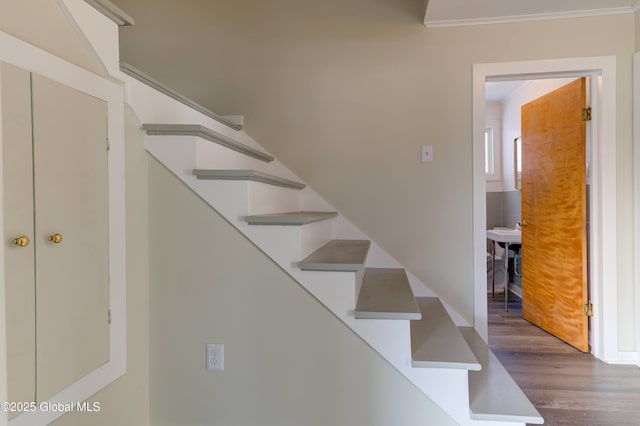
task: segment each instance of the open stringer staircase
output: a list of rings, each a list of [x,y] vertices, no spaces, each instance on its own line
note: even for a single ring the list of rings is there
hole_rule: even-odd
[[[299,181],[297,177],[265,151],[243,131],[241,117],[221,117],[159,83],[131,66],[119,63],[118,25],[131,25],[133,20],[107,0],[60,0],[110,75],[124,83],[126,102],[145,132],[147,151],[251,241],[409,380],[461,425],[519,425],[543,422],[542,418],[472,327],[457,327],[443,303],[423,284],[314,192]]]
[[[218,116],[176,94],[134,68],[123,63],[129,104],[142,123],[148,152],[239,230],[382,356],[460,424],[502,424],[542,423],[542,418],[472,327],[457,327],[440,300],[392,258],[285,168],[241,130],[240,124]]]

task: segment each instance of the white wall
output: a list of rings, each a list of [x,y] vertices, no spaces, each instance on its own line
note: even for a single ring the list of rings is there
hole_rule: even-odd
[[[24,1],[0,0],[0,30],[38,47],[72,63],[99,74],[101,71],[94,58],[78,36],[75,30],[69,23],[64,12],[55,1],[47,0],[30,0]]]
[[[149,171],[150,193],[150,259],[151,419],[153,425],[195,424],[204,425],[385,425],[446,425],[454,423],[446,414],[331,314],[297,283],[166,169],[151,159]],[[221,372],[205,372],[205,343],[224,343],[225,370]]]

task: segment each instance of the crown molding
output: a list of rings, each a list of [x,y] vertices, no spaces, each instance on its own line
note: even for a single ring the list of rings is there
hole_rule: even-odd
[[[523,15],[507,16],[454,20],[446,20],[432,21],[426,18],[424,24],[427,28],[437,28],[482,25],[527,22],[531,21],[554,20],[580,18],[588,17],[627,14],[633,13],[640,8],[640,0],[638,0],[634,6],[615,8],[587,10],[566,12]]]

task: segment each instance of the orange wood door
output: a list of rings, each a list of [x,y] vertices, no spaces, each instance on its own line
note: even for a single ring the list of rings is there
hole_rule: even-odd
[[[587,301],[586,169],[586,123],[582,118],[582,111],[586,105],[586,80],[582,78],[522,106],[522,150],[523,154],[522,187],[522,220],[527,222],[522,231],[522,294],[522,317],[584,352],[588,351],[588,318],[584,313],[584,305]]]

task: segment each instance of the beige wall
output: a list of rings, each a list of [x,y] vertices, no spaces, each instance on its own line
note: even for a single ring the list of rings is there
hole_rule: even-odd
[[[330,313],[288,275],[155,160],[150,160],[149,174],[150,190],[150,261],[151,417],[153,425],[319,425],[446,425],[455,423],[431,401]],[[205,343],[224,343],[225,371],[205,372]]]
[[[634,13],[635,21],[635,49],[636,51],[640,50],[640,9],[639,9]]]
[[[100,74],[101,70],[94,58],[93,54],[85,48],[83,42],[79,37],[76,28],[69,24],[64,11],[56,1],[48,0],[0,0],[0,30],[12,35],[77,65]]]
[[[130,112],[126,114],[126,193],[127,271],[127,373],[115,382],[90,399],[101,403],[101,413],[73,413],[56,420],[55,425],[120,425],[143,426],[149,424],[148,355],[148,292],[147,235],[147,192],[146,155],[138,127]],[[47,0],[30,0],[26,1],[0,0],[0,30],[37,46],[86,69],[99,72],[99,68],[95,62],[55,1]]]
[[[221,114],[245,114],[247,131],[471,322],[473,313],[472,252],[471,67],[477,63],[610,55],[617,55],[617,146],[620,349],[633,349],[632,244],[630,229],[632,225],[631,56],[634,51],[634,15],[624,15],[457,28],[427,29],[420,25],[420,0],[368,0],[309,2],[283,0],[273,3],[224,0],[200,1],[187,9],[167,0],[115,0],[118,5],[136,18],[136,27],[121,30],[121,48],[123,59]],[[434,163],[419,163],[420,144],[434,146]]]

